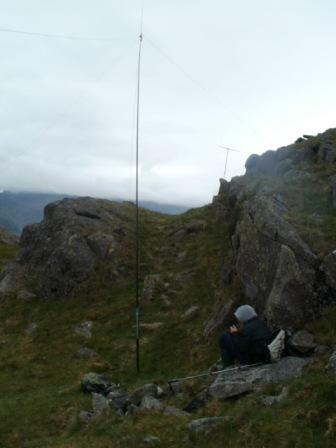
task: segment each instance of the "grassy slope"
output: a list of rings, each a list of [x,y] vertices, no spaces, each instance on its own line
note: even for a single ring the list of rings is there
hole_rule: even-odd
[[[275,447],[329,447],[334,446],[336,425],[336,379],[324,372],[324,358],[316,360],[309,368],[304,377],[291,383],[289,398],[271,410],[258,403],[258,394],[226,403],[212,403],[197,415],[231,415],[231,421],[213,433],[211,437],[189,437],[185,425],[191,418],[176,418],[153,414],[129,420],[113,415],[97,420],[85,428],[77,422],[78,410],[91,408],[90,397],[82,394],[79,389],[81,376],[88,371],[104,372],[114,381],[133,388],[150,380],[158,381],[207,368],[217,357],[215,338],[207,342],[202,339],[202,325],[214,306],[214,291],[223,259],[231,258],[226,226],[217,226],[209,208],[205,207],[178,217],[166,217],[147,212],[142,215],[143,233],[142,273],[161,273],[171,284],[166,295],[173,305],[169,307],[159,294],[153,302],[143,307],[142,322],[163,322],[162,327],[155,331],[145,330],[142,335],[142,374],[137,378],[134,367],[133,286],[131,280],[111,286],[100,284],[104,267],[99,266],[95,277],[75,296],[55,301],[18,302],[14,299],[0,303],[0,364],[0,447],[68,447],[140,447],[145,434],[159,435],[163,446],[236,447]],[[204,218],[208,223],[208,231],[177,241],[170,236],[172,229],[177,229],[186,220]],[[312,328],[321,342],[335,343],[336,313],[332,311]],[[73,332],[73,326],[85,320],[94,321],[92,340],[85,341]],[[103,357],[97,361],[74,359],[73,354],[82,346],[92,347]],[[201,313],[191,322],[181,322],[181,314],[193,304],[201,305]],[[14,250],[3,246],[0,250],[0,262],[12,254]],[[28,325],[34,322],[38,327],[31,335],[26,332]],[[186,257],[182,264],[178,262],[178,254],[186,250]],[[268,392],[278,391],[281,386],[268,386]],[[201,387],[201,382],[189,385],[196,390]],[[227,290],[222,293],[228,296],[238,291]]]
[[[143,213],[142,273],[160,273],[172,283],[166,294],[172,305],[168,307],[160,297],[143,307],[143,322],[164,322],[159,330],[144,330],[142,336],[142,375],[136,378],[134,366],[134,339],[133,316],[134,290],[133,279],[114,285],[101,285],[104,266],[98,266],[96,274],[75,296],[53,301],[20,302],[13,298],[0,304],[1,321],[0,330],[1,340],[0,397],[0,440],[4,446],[51,446],[76,426],[75,420],[79,409],[90,409],[90,398],[79,392],[80,378],[90,370],[107,372],[111,379],[132,388],[151,379],[162,380],[205,367],[217,359],[216,346],[205,342],[200,339],[202,324],[214,306],[213,290],[218,278],[220,263],[228,252],[228,242],[225,236],[225,228],[218,229],[208,208],[191,211],[180,217],[166,217],[148,212]],[[180,243],[169,235],[184,222],[199,217],[208,220],[208,231],[195,236],[188,236]],[[95,362],[75,359],[73,355],[80,347],[85,345],[94,348],[103,358]],[[74,333],[73,326],[85,320],[94,321],[93,338],[87,341]],[[200,314],[190,323],[181,323],[181,314],[194,304],[203,305]],[[0,248],[1,260],[7,258],[14,251],[4,246]],[[190,287],[177,277],[181,274],[191,276],[193,280]],[[182,251],[187,251],[182,270],[176,256]],[[38,324],[36,331],[29,335],[25,329],[32,323]],[[75,431],[75,440],[82,434]]]

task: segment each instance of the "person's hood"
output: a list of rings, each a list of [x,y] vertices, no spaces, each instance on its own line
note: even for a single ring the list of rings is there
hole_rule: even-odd
[[[257,314],[253,307],[249,305],[243,305],[239,307],[238,307],[236,311],[234,313],[235,317],[241,322],[243,323],[255,317],[257,317]]]

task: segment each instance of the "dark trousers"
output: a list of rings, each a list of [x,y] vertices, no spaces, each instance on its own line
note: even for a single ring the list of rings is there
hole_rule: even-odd
[[[219,340],[219,344],[220,352],[224,368],[233,364],[234,364],[235,360],[239,360],[239,363],[244,363],[244,356],[240,352],[237,346],[235,339],[235,335],[227,332],[225,332],[220,335]]]

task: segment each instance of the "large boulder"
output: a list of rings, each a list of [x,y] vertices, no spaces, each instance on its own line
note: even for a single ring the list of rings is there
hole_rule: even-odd
[[[49,204],[45,208],[43,221],[38,224],[29,225],[24,228],[20,241],[21,250],[18,252],[15,263],[15,268],[9,277],[21,277],[22,281],[34,286],[34,293],[41,297],[63,296],[68,294],[89,278],[98,262],[104,261],[104,265],[110,269],[109,278],[113,280],[118,273],[119,266],[118,259],[120,248],[130,231],[135,208],[130,204],[122,204],[109,201],[90,198],[80,198],[76,199],[66,199]],[[11,282],[18,287],[18,282]],[[6,284],[11,283],[7,277]]]
[[[316,244],[316,254],[301,236],[301,229],[308,231],[300,222],[301,205],[296,206],[287,193],[280,193],[287,181],[294,190],[303,192],[311,187],[314,194],[327,195],[323,199],[328,202],[331,195],[334,206],[336,202],[336,177],[333,173],[333,166],[328,167],[329,176],[322,176],[314,166],[323,163],[336,164],[336,129],[331,129],[314,137],[305,135],[293,144],[274,151],[268,151],[262,155],[251,155],[246,163],[246,175],[233,178],[226,190],[226,197],[216,196],[226,205],[229,196],[232,242],[235,253],[237,277],[243,286],[246,301],[250,303],[276,327],[280,326],[292,331],[302,328],[306,322],[318,316],[324,307],[336,304],[336,273],[334,255],[330,254],[321,262],[317,254],[321,253]],[[309,219],[323,223],[324,216],[319,217],[314,214]],[[302,193],[302,204],[306,203]]]
[[[306,355],[312,352],[316,349],[317,345],[314,341],[314,336],[306,330],[302,329],[297,332],[290,338],[289,343],[290,347],[300,354],[305,355]]]
[[[285,218],[287,207],[278,197],[266,195],[261,193],[246,201],[237,224],[233,240],[236,256],[236,268],[237,274],[245,289],[245,295],[249,301],[256,306],[259,312],[264,312],[270,322],[290,330],[302,328],[304,324],[314,316],[317,299],[315,288],[318,259],[294,228]]]
[[[267,364],[240,370],[229,370],[218,375],[218,376],[209,388],[209,393],[212,398],[219,399],[225,399],[235,397],[257,389],[266,384],[271,383],[275,383],[297,377],[301,375],[304,367],[308,362],[306,358],[292,357],[281,358],[279,362],[272,364]]]
[[[271,150],[267,151],[261,155],[253,154],[247,159],[245,166],[247,176],[263,175],[272,176],[282,176],[292,169],[294,166],[302,161],[312,160],[314,156],[314,152],[309,144],[294,144],[280,148],[275,151]]]

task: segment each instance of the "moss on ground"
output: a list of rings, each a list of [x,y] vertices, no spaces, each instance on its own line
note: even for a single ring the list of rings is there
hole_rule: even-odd
[[[11,260],[15,255],[18,249],[19,248],[15,245],[12,245],[0,244],[0,272],[7,262]]]

